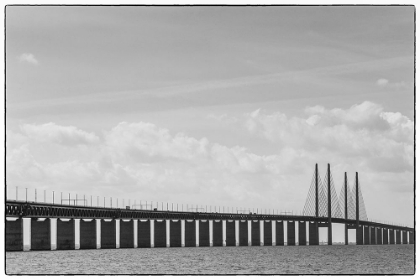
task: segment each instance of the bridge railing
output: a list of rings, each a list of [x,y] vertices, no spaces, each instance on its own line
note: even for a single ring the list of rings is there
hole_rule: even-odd
[[[302,215],[302,211],[279,209],[257,208],[229,206],[208,205],[189,203],[178,203],[136,199],[125,199],[95,195],[81,195],[77,193],[73,193],[57,191],[50,191],[27,188],[15,187],[15,189],[8,188],[6,195],[7,201],[12,201],[34,203],[41,203],[55,205],[65,205],[89,207],[119,209],[147,210],[152,211],[165,211],[188,212],[239,214],[251,214],[249,213],[259,214],[288,215],[297,216]]]

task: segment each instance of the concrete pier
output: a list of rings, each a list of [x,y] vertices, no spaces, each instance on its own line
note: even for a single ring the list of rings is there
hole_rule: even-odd
[[[235,221],[231,221],[227,220],[226,223],[226,246],[236,246]]]
[[[171,220],[170,223],[170,247],[180,247],[182,246],[181,235],[181,220],[176,220],[178,221]]]
[[[306,244],[306,222],[302,222],[300,221],[298,222],[299,226],[298,230],[299,238],[299,245],[301,246],[305,246]]]
[[[138,243],[138,248],[150,248],[151,246],[151,224],[150,220],[142,221],[143,220],[138,220],[138,237],[137,235]]]
[[[166,247],[166,220],[154,220],[154,247]]]
[[[389,232],[389,240],[390,238],[389,244],[395,244],[395,231],[394,229],[390,229]]]
[[[57,219],[57,250],[74,250],[75,248],[75,220],[71,219],[67,221],[62,221],[61,219]]]
[[[401,244],[401,231],[400,230],[396,230],[396,244]]]
[[[409,244],[414,244],[414,232],[411,232],[410,230],[409,235]]]
[[[370,228],[371,227],[367,226],[362,227],[364,228],[364,245],[370,245]]]
[[[259,246],[261,245],[260,236],[260,222],[257,220],[252,220],[251,223],[251,245],[254,246]]]
[[[372,245],[376,245],[376,227],[370,227],[370,244]]]
[[[23,219],[21,218],[16,219],[18,220],[12,221],[6,219],[5,232],[6,238],[5,250],[8,251],[23,251]]]
[[[195,220],[186,220],[185,223],[185,247],[196,247],[196,224]]]
[[[109,221],[101,220],[100,224],[101,230],[101,249],[115,249],[116,247],[116,221],[117,220],[113,219]]]
[[[125,221],[121,219],[120,222],[120,248],[134,248],[134,220],[131,220]]]
[[[309,245],[319,245],[318,228],[318,223],[316,222],[309,222]]]
[[[344,240],[345,245],[348,245],[348,225],[346,222],[344,225],[345,237],[345,242]]]
[[[287,246],[295,246],[296,242],[295,233],[295,222],[293,221],[288,221],[287,224]]]
[[[408,244],[407,231],[402,231],[402,236],[403,234],[402,240],[403,244]]]
[[[37,218],[31,218],[31,250],[51,250],[51,240],[50,236],[51,228],[51,220],[47,218],[43,221],[38,220]]]
[[[82,219],[80,221],[80,249],[96,249],[97,247],[97,235],[96,220],[94,219],[87,221],[86,221]]]
[[[221,220],[214,220],[213,223],[213,246],[223,246],[223,224]]]
[[[239,221],[239,246],[248,246],[248,221],[246,220],[243,220]]]
[[[275,226],[276,224],[276,246],[284,246],[284,228],[283,221],[276,221]]]
[[[382,245],[383,243],[383,229],[381,228],[377,228],[377,243],[378,245]]]
[[[202,247],[208,247],[210,246],[209,225],[209,221],[207,220],[200,220],[199,223],[199,246]]]
[[[388,231],[389,230],[385,228],[384,227],[382,231],[383,235],[383,244],[385,245],[389,244]]]
[[[362,245],[364,244],[363,235],[363,226],[358,225],[360,226],[357,228],[356,229],[356,244],[358,245]]]
[[[272,226],[272,222],[271,220],[269,221],[263,221],[264,227],[264,246],[271,246],[273,245]]]

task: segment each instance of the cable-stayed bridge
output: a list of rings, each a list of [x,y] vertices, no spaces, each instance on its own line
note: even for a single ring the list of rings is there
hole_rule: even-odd
[[[332,227],[333,223],[345,225],[345,244],[349,245],[348,232],[352,229],[356,229],[356,245],[378,244],[414,244],[414,228],[405,226],[369,221],[367,215],[357,172],[353,186],[348,186],[347,173],[339,196],[336,192],[328,163],[328,170],[323,180],[319,174],[317,164],[311,183],[305,205],[300,216],[289,213],[258,213],[239,211],[235,213],[214,208],[207,213],[207,209],[196,207],[187,207],[186,211],[172,210],[156,209],[137,209],[113,207],[102,207],[89,205],[83,197],[84,205],[71,205],[71,198],[68,199],[69,205],[65,205],[61,196],[61,204],[50,203],[13,200],[6,200],[6,241],[6,251],[39,250],[51,250],[113,248],[226,246],[269,246],[320,245],[319,236],[319,227],[328,228],[328,245],[332,245],[333,235]],[[30,234],[30,246],[25,248],[23,240],[25,234]],[[24,226],[23,219],[30,219],[30,230]],[[54,243],[50,236],[54,236]]]

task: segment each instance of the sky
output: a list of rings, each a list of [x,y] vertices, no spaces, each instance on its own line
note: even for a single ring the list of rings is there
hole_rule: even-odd
[[[198,207],[225,207],[266,211],[303,211],[316,162],[323,178],[330,162],[336,192],[340,193],[346,171],[352,187],[357,171],[369,219],[413,226],[414,214],[414,6],[357,6],[173,7],[131,7],[7,6],[6,11],[6,174],[8,197],[22,199],[27,187],[29,200],[43,200],[44,190],[50,202],[54,190],[56,202],[60,200],[59,194],[90,198],[110,200],[133,204],[156,202]]]

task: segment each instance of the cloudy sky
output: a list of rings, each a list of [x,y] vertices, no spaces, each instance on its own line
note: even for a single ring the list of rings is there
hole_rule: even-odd
[[[7,141],[6,172],[9,197],[14,199],[16,185],[23,200],[26,187],[32,200],[36,188],[42,201],[44,189],[50,198],[52,191],[90,196],[160,202],[229,207],[302,211],[316,162],[323,177],[330,162],[337,192],[341,190],[345,171],[349,174],[350,186],[354,184],[354,174],[358,170],[367,212],[370,219],[406,224],[413,224],[414,152],[414,7],[389,7],[46,7],[28,7],[8,6],[6,10],[6,71]]]

